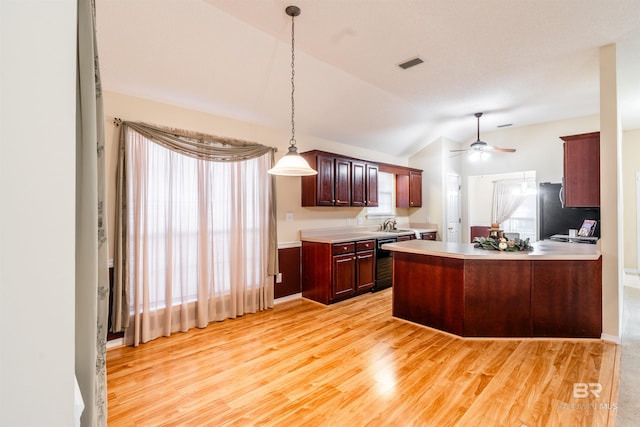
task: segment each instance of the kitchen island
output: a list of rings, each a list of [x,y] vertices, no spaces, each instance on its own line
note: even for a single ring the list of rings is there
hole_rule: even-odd
[[[602,331],[602,273],[601,254],[598,245],[544,241],[533,243],[533,251],[509,252],[480,249],[471,244],[434,241],[413,240],[383,245],[387,249],[393,251],[393,316],[465,337],[544,337],[599,338]]]

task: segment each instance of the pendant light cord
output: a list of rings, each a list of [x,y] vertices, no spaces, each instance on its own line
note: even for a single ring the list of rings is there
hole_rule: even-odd
[[[291,129],[292,135],[290,140],[290,144],[294,146],[296,145],[295,134],[295,99],[294,101],[295,84],[294,80],[295,74],[295,70],[294,66],[295,60],[294,46],[295,40],[294,33],[294,27],[295,15],[290,16],[292,20],[291,29],[292,27],[291,46]]]

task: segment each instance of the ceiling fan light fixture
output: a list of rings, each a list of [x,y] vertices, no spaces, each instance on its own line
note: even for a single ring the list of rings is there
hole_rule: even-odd
[[[510,148],[500,148],[492,146],[481,140],[480,139],[480,123],[479,125],[480,117],[483,115],[482,111],[474,114],[477,120],[477,140],[471,143],[469,149],[461,149],[449,150],[454,153],[468,152],[472,161],[487,159],[490,155],[491,152],[499,152],[512,153],[517,150]]]
[[[296,6],[288,6],[285,10],[286,15],[291,16],[291,111],[291,130],[292,134],[288,151],[283,157],[279,159],[275,166],[267,171],[270,175],[291,176],[305,176],[316,175],[317,171],[311,168],[308,163],[297,151],[295,136],[295,104],[294,100],[295,86],[294,82],[295,70],[295,62],[294,45],[295,41],[294,32],[294,17],[300,15],[300,8]]]

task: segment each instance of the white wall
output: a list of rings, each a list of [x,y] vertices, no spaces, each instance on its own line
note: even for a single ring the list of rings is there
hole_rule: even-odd
[[[72,0],[46,1],[25,1],[0,1],[0,195],[2,202],[0,213],[0,322],[3,332],[0,348],[0,426],[72,426],[74,421],[74,343],[75,145],[75,58],[76,1]]]
[[[451,156],[449,150],[459,148],[459,144],[443,137],[434,141],[410,157],[409,166],[423,170],[422,207],[417,209],[411,209],[409,217],[411,223],[429,223],[438,225],[438,240],[445,240],[445,236],[446,208],[447,203],[446,196],[447,173],[461,174],[460,165],[460,158]]]
[[[636,183],[636,172],[640,171],[640,129],[623,133],[622,163],[623,165],[623,226],[624,252],[624,269],[635,270],[640,269],[638,262],[637,241],[638,233],[637,227],[638,215],[637,208],[638,204],[636,188],[640,183]]]

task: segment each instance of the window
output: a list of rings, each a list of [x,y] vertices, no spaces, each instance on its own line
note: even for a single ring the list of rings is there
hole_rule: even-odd
[[[126,247],[131,315],[125,338],[128,344],[142,342],[180,330],[184,331],[194,326],[203,327],[212,321],[218,321],[263,309],[273,301],[272,279],[268,272],[270,241],[271,185],[266,171],[271,167],[271,153],[243,160],[214,161],[189,155],[184,151],[172,150],[129,128],[125,145],[127,234]]]
[[[500,225],[504,232],[510,232],[519,233],[521,239],[529,238],[532,242],[536,240],[537,195],[536,188],[536,184],[535,180],[528,179],[520,183],[520,189],[513,190],[524,196],[521,203],[511,216]]]
[[[394,194],[395,174],[384,172],[379,172],[378,177],[378,207],[367,207],[367,216],[390,216],[394,215],[394,211],[393,207],[394,201]]]

